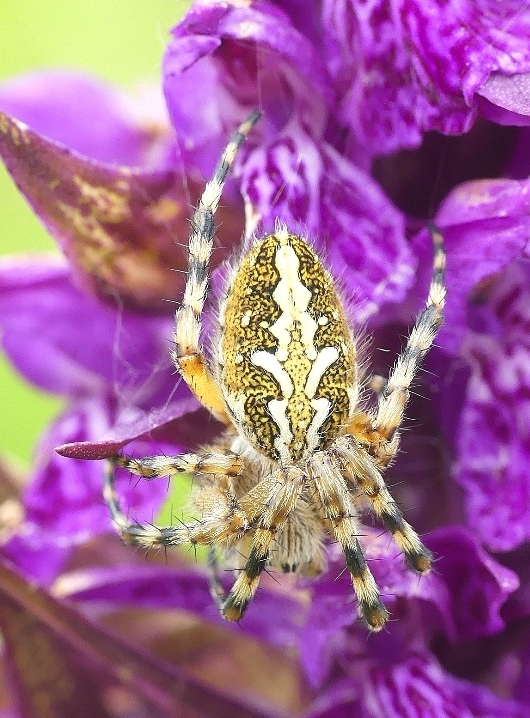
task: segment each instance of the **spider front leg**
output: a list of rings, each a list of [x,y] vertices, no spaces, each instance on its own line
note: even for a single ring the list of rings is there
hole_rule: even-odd
[[[359,604],[360,613],[369,628],[376,632],[382,629],[389,616],[388,612],[382,602],[376,582],[366,562],[358,537],[358,527],[351,511],[351,498],[346,484],[338,468],[326,453],[318,453],[309,462],[311,480],[318,495],[324,516],[331,525],[333,535],[341,545],[352,582]]]
[[[381,520],[406,558],[410,566],[416,571],[424,575],[430,570],[433,558],[432,553],[426,548],[413,528],[403,517],[401,510],[391,495],[377,466],[375,460],[360,447],[356,445],[355,440],[349,436],[341,436],[333,443],[331,451],[344,476],[351,482],[360,493],[368,499],[374,512]]]
[[[210,257],[212,253],[216,227],[214,218],[228,173],[239,148],[252,128],[258,120],[261,113],[256,111],[239,127],[227,146],[215,170],[213,178],[207,184],[191,220],[191,231],[189,240],[188,275],[182,304],[176,313],[174,361],[184,379],[197,398],[213,415],[227,426],[231,424],[222,395],[201,351],[200,344],[201,319],[208,287]]]

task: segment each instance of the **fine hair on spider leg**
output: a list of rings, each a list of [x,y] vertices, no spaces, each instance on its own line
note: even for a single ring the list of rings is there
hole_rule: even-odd
[[[437,229],[430,228],[434,249],[433,273],[427,300],[389,377],[375,380],[376,398],[374,407],[365,403],[356,341],[334,279],[308,241],[277,220],[274,232],[245,242],[245,250],[232,260],[226,291],[218,309],[219,322],[213,358],[207,361],[201,345],[202,314],[208,290],[209,267],[215,233],[215,216],[225,181],[240,147],[261,115],[256,110],[243,122],[226,147],[191,219],[188,270],[183,300],[175,316],[175,346],[172,356],[180,375],[201,403],[225,426],[212,444],[187,455],[134,458],[119,454],[109,459],[104,494],[114,524],[126,543],[146,548],[186,544],[208,546],[212,596],[224,618],[238,622],[257,592],[262,573],[269,568],[312,578],[323,572],[326,564],[324,546],[328,534],[339,542],[364,624],[372,631],[381,631],[389,616],[359,541],[358,499],[362,499],[385,526],[410,565],[420,575],[429,571],[433,558],[392,497],[383,475],[398,451],[401,427],[413,379],[441,324],[445,299],[443,238]],[[148,480],[184,472],[195,476],[190,502],[195,520],[161,528],[130,522],[121,510],[114,489],[114,473],[118,466]],[[219,574],[219,558],[243,556],[233,585],[226,595]]]

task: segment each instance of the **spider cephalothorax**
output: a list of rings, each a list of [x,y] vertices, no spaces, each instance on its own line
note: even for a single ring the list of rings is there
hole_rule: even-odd
[[[422,574],[429,572],[433,557],[404,518],[385,485],[382,474],[398,450],[400,428],[412,380],[441,323],[445,292],[443,281],[445,260],[441,235],[433,229],[434,269],[428,299],[387,382],[378,391],[376,409],[368,410],[359,404],[359,379],[355,343],[331,275],[304,238],[290,233],[282,223],[277,223],[275,232],[253,242],[250,248],[233,269],[219,314],[219,336],[212,365],[206,362],[200,347],[201,317],[208,287],[208,267],[215,231],[214,216],[228,172],[239,147],[259,117],[256,111],[243,123],[226,148],[191,220],[188,279],[182,304],[176,314],[174,361],[185,381],[205,407],[227,426],[225,431],[213,445],[199,449],[197,454],[137,459],[118,454],[109,461],[104,493],[115,525],[127,543],[144,547],[190,544],[209,545],[212,592],[225,619],[239,621],[257,589],[262,571],[268,566],[313,577],[325,568],[323,545],[327,533],[341,544],[363,619],[371,630],[380,630],[389,616],[359,544],[355,504],[359,498],[368,503],[390,532],[413,569]],[[185,472],[196,478],[192,499],[196,520],[165,528],[129,522],[120,509],[114,490],[114,467],[121,466],[142,477],[153,478]],[[217,554],[236,549],[247,556],[231,591],[225,596],[216,568]]]

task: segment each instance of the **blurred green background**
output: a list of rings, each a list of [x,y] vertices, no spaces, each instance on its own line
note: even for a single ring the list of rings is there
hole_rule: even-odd
[[[64,0],[0,0],[0,26],[2,33],[0,60],[0,81],[24,72],[46,67],[76,68],[94,73],[111,82],[126,87],[132,87],[138,82],[158,79],[160,72],[160,65],[169,30],[183,14],[190,0],[92,0],[88,4]],[[0,355],[0,453],[29,465],[32,448],[36,438],[51,416],[62,406],[58,399],[41,393],[18,377],[4,357]],[[0,164],[0,255],[32,251],[53,251],[54,244],[18,193],[4,169]]]

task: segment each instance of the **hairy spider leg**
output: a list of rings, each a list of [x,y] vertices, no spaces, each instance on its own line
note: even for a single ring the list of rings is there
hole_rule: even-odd
[[[398,358],[389,378],[378,393],[378,404],[375,412],[357,411],[350,422],[345,428],[345,434],[354,436],[370,455],[374,457],[378,466],[384,470],[396,455],[399,445],[399,430],[410,395],[410,387],[424,357],[433,344],[436,334],[442,323],[446,292],[444,281],[446,259],[442,234],[433,225],[429,229],[434,248],[433,272],[426,304],[418,316],[403,351]]]
[[[225,591],[221,581],[219,563],[218,552],[216,548],[211,545],[208,550],[207,561],[208,575],[210,595],[211,595],[220,613],[222,613],[223,606],[227,598],[227,594]]]
[[[103,495],[115,526],[126,543],[145,547],[185,543],[184,537],[185,531],[179,526],[175,530],[171,527],[157,529],[152,526],[145,526],[128,520],[121,510],[114,487],[116,467],[120,467],[146,480],[151,480],[180,473],[217,477],[233,477],[241,472],[243,465],[242,459],[231,452],[212,451],[199,455],[190,453],[177,456],[158,456],[135,458],[124,455],[116,455],[108,459],[104,479]],[[222,504],[225,497],[221,496],[221,515],[223,515]]]
[[[244,566],[230,591],[222,609],[222,615],[226,620],[239,621],[256,593],[262,573],[268,564],[270,550],[277,533],[285,523],[289,515],[295,508],[296,502],[303,490],[307,476],[300,468],[292,466],[279,469],[272,477],[261,482],[240,502],[247,507],[246,513],[249,521],[255,528],[248,556]]]
[[[359,603],[359,612],[368,627],[376,632],[382,629],[389,616],[388,612],[381,600],[379,590],[372,574],[366,562],[362,548],[358,539],[358,525],[352,514],[352,503],[348,488],[339,470],[327,453],[320,452],[309,460],[310,477],[319,498],[324,516],[331,525],[332,534],[341,546],[351,578],[353,588]]]
[[[228,426],[232,423],[226,411],[225,402],[208,366],[200,347],[201,317],[207,292],[209,276],[209,265],[216,228],[214,216],[217,209],[225,182],[238,150],[262,114],[256,110],[240,126],[227,145],[215,170],[213,178],[208,182],[191,219],[191,229],[189,242],[188,273],[182,304],[175,314],[175,348],[172,357],[183,378],[200,402],[218,419]]]
[[[240,456],[231,452],[205,452],[199,455],[192,453],[173,456],[155,456],[139,458],[135,458],[124,455],[116,455],[113,459],[113,464],[145,479],[149,480],[161,477],[168,477],[177,473],[198,474],[209,474],[223,476],[237,476],[243,468],[243,462]]]
[[[401,424],[410,393],[409,389],[422,360],[432,345],[436,334],[442,323],[446,292],[444,279],[446,260],[441,233],[432,226],[430,230],[434,248],[433,272],[426,304],[420,313],[410,334],[404,350],[398,358],[385,387],[379,396],[378,405],[373,427],[390,442]]]
[[[433,557],[431,552],[426,548],[413,528],[403,517],[401,510],[389,491],[379,470],[374,459],[356,445],[354,437],[349,436],[340,436],[332,446],[331,451],[339,466],[342,474],[360,493],[368,499],[373,511],[381,520],[406,558],[410,566],[416,571],[423,574],[427,573],[431,566]]]
[[[229,545],[238,541],[250,528],[245,512],[237,498],[229,491],[214,484],[201,486],[194,496],[193,506],[201,513],[201,518],[187,523],[181,522],[175,526],[159,527],[149,524],[143,525],[128,519],[121,509],[115,489],[115,468],[128,463],[118,456],[107,460],[103,494],[114,524],[126,544],[148,549],[165,546],[192,545]]]

